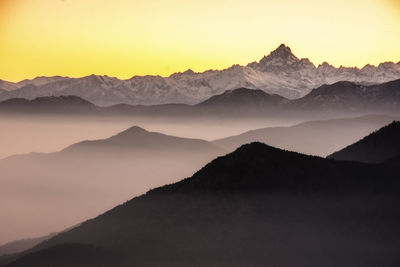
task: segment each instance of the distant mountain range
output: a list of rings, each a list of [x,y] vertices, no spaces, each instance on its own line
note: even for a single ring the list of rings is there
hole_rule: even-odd
[[[400,78],[400,63],[386,62],[375,66],[367,65],[360,69],[344,67],[336,68],[325,62],[317,67],[306,58],[300,59],[296,57],[286,45],[282,44],[268,55],[263,57],[259,62],[253,62],[245,66],[235,65],[223,70],[209,70],[199,74],[189,70],[182,73],[175,73],[168,77],[152,76],[135,76],[126,80],[121,80],[113,77],[92,75],[81,78],[56,77],[40,77],[15,83],[0,80],[0,101],[12,98],[21,98],[32,99],[45,96],[73,95],[78,96],[98,105],[111,105],[123,103],[135,105],[139,104],[152,105],[156,104],[177,103],[194,104],[203,101],[212,96],[241,87],[253,89],[259,89],[271,94],[277,94],[290,99],[302,97],[315,88],[325,84],[330,84],[340,81],[349,81],[366,85],[386,82]]]
[[[100,111],[100,108],[88,101],[76,96],[49,96],[47,97],[42,97],[36,98],[32,100],[28,100],[23,98],[15,98],[6,100],[0,103],[0,112],[21,113],[44,113],[55,114],[53,113],[62,114],[75,114],[80,113],[89,114],[94,113]]]
[[[393,121],[392,123],[365,137],[359,141],[344,148],[328,156],[328,158],[339,160],[343,160],[363,162],[370,163],[380,163],[388,160],[400,155],[400,121]]]
[[[306,266],[341,266],[345,267],[362,266],[398,266],[400,258],[398,253],[400,234],[398,227],[400,222],[399,169],[388,165],[337,161],[280,150],[260,143],[253,143],[242,146],[232,153],[214,160],[192,176],[179,182],[154,189],[68,231],[60,234],[26,252],[8,260],[10,266],[75,266],[191,266]]]
[[[154,132],[147,131],[139,127],[135,126],[106,139],[87,141],[74,144],[58,152],[46,154],[42,153],[33,153],[9,157],[0,161],[0,204],[0,213],[2,218],[0,222],[0,243],[9,240],[32,236],[39,236],[49,232],[59,231],[97,214],[136,195],[141,194],[152,188],[190,176],[208,162],[226,152],[214,144],[203,140],[177,137]],[[62,206],[63,212],[57,214]]]
[[[200,113],[241,115],[250,114],[257,115],[270,113],[277,110],[283,105],[288,102],[288,99],[275,94],[268,94],[261,90],[257,89],[237,88],[239,89],[225,91],[223,94],[213,96],[206,100],[194,106],[194,111]]]
[[[385,83],[373,85],[362,85],[351,82],[338,82],[331,85],[324,85],[313,90],[302,98],[291,100],[275,94],[270,94],[257,89],[240,88],[226,91],[221,94],[212,96],[206,100],[195,105],[177,104],[151,105],[150,106],[121,104],[105,107],[97,106],[88,101],[76,96],[62,96],[56,97],[52,96],[42,97],[30,100],[15,98],[0,102],[0,113],[49,114],[62,114],[66,115],[73,114],[147,116],[181,116],[179,117],[208,115],[215,116],[230,116],[275,117],[279,118],[286,117],[294,117],[308,119],[313,119],[321,117],[340,117],[350,115],[356,115],[376,113],[400,113],[400,79]]]
[[[312,111],[318,110],[326,112],[337,112],[341,111],[344,113],[366,111],[400,111],[400,79],[386,83],[366,86],[349,82],[340,82],[330,85],[324,85],[312,91],[302,98],[291,101],[291,105],[298,110],[307,111],[307,110]]]

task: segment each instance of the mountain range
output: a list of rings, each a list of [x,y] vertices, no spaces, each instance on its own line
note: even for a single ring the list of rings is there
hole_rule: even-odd
[[[30,100],[19,98],[10,99],[0,102],[0,113],[9,114],[13,113],[34,114],[38,113],[47,114],[73,114],[145,116],[172,116],[185,117],[195,115],[199,116],[210,115],[215,117],[222,116],[238,117],[243,116],[259,117],[296,118],[311,119],[329,117],[344,117],[350,115],[356,115],[376,113],[391,113],[398,114],[400,110],[400,79],[380,84],[370,85],[363,85],[351,82],[339,82],[329,85],[324,85],[314,89],[303,97],[291,100],[275,94],[270,94],[258,89],[239,88],[232,90],[228,90],[220,94],[214,95],[206,100],[194,105],[180,104],[146,105],[135,105],[121,104],[105,107],[98,106],[77,96],[53,96],[41,97]]]
[[[313,111],[318,110],[326,112],[337,112],[341,111],[345,113],[368,111],[378,111],[395,112],[399,110],[400,106],[400,80],[395,80],[386,83],[367,86],[350,82],[341,81],[330,85],[324,85],[311,91],[311,92],[302,98],[294,100],[291,103],[293,107],[300,111]]]
[[[199,266],[345,266],[398,266],[400,259],[398,251],[400,236],[398,225],[400,221],[399,203],[400,183],[398,179],[399,169],[394,165],[340,161],[304,155],[279,149],[260,143],[252,143],[243,146],[231,153],[213,160],[189,178],[150,191],[52,238],[25,252],[2,260],[11,267],[22,266]]]
[[[32,112],[36,113],[65,114],[85,114],[97,112],[100,110],[97,106],[88,101],[76,96],[49,96],[47,97],[42,97],[36,98],[32,100],[28,100],[23,98],[14,98],[6,100],[0,103],[0,111],[11,113],[30,113]]]
[[[33,99],[38,97],[49,96],[76,95],[97,105],[113,105],[122,103],[134,105],[140,104],[147,105],[174,103],[196,104],[212,96],[241,87],[253,89],[259,89],[271,94],[277,94],[290,99],[299,98],[309,93],[312,89],[326,84],[330,84],[340,81],[349,81],[364,85],[388,82],[400,78],[400,63],[386,62],[377,66],[367,65],[360,69],[341,66],[337,68],[325,62],[317,67],[306,58],[298,59],[287,45],[281,44],[278,48],[257,62],[252,62],[245,66],[235,65],[223,70],[210,70],[200,73],[196,73],[190,70],[180,73],[175,73],[168,77],[154,76],[135,76],[129,79],[123,80],[114,77],[93,75],[80,78],[73,78],[56,76],[52,77],[40,77],[15,83],[0,80],[0,100],[15,98]]]

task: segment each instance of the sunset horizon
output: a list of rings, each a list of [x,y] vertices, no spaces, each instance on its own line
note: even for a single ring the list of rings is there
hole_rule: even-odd
[[[400,38],[396,32],[400,32],[400,5],[394,0],[317,1],[313,0],[299,2],[292,0],[278,2],[253,0],[246,5],[233,1],[206,1],[200,4],[193,1],[185,2],[175,0],[145,3],[141,1],[133,2],[121,0],[112,3],[107,1],[42,0],[38,3],[27,0],[3,0],[0,4],[0,31],[1,35],[0,50],[0,79],[15,82],[40,76],[53,76],[82,77],[92,74],[109,76],[124,79],[134,76],[153,75],[167,76],[190,69],[197,72],[213,69],[221,70],[236,64],[244,65],[260,59],[282,43],[288,45],[299,58],[308,58],[316,65],[326,62],[336,67],[343,66],[361,68],[368,64],[375,65],[389,61],[396,62],[400,61],[398,45]]]
[[[0,0],[0,267],[159,267],[227,267],[292,266],[400,267],[400,0],[56,0]]]
[[[127,77],[121,77],[108,75],[107,73],[101,74],[91,73],[86,75],[80,76],[75,76],[51,75],[53,76],[44,75],[36,76],[15,81],[3,79],[0,76],[0,80],[17,83],[25,80],[29,80],[40,77],[55,77],[60,76],[58,77],[75,78],[82,78],[93,75],[100,76],[104,76],[113,78],[117,78],[121,80],[128,80],[134,77],[139,76],[158,76],[166,78],[178,73],[182,73],[188,71],[192,71],[195,73],[202,73],[208,71],[219,71],[228,69],[236,65],[246,66],[252,62],[247,62],[249,63],[243,65],[235,63],[231,65],[221,69],[207,69],[200,71],[196,71],[191,68],[181,71],[174,72],[169,74],[145,74],[141,75],[133,74]],[[324,61],[318,64],[313,63],[315,62],[310,61],[316,68],[324,63],[326,63],[336,68],[340,68],[341,67],[346,68],[350,68],[361,69],[369,65],[377,67],[381,64],[386,63],[391,63],[400,64],[400,55],[399,57],[399,61],[396,60],[379,62],[376,65],[368,63],[360,67],[356,66],[346,66],[342,64],[338,65],[331,64],[330,62]],[[266,53],[257,60],[253,62],[259,62],[263,57],[267,56],[272,52],[276,50],[281,46],[285,46],[289,47],[294,55],[297,56],[293,51],[292,47],[289,46],[284,43],[282,43],[273,50],[267,53]],[[297,57],[300,59],[310,59],[307,57]]]

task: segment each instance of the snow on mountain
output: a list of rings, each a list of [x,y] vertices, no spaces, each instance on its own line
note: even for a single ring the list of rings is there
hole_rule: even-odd
[[[225,91],[243,87],[253,89],[260,89],[271,94],[277,94],[292,99],[302,97],[315,88],[325,84],[332,84],[339,81],[350,81],[365,84],[382,83],[400,78],[400,63],[386,62],[377,66],[367,65],[361,69],[341,66],[337,68],[325,62],[317,67],[306,58],[299,59],[292,52],[290,48],[283,44],[263,58],[258,62],[253,62],[245,66],[235,65],[223,70],[210,70],[200,73],[189,70],[182,73],[175,73],[168,77],[154,76],[135,76],[126,80],[121,80],[113,77],[92,75],[80,78],[72,78],[56,76],[52,77],[40,77],[30,80],[24,80],[18,83],[0,81],[0,100],[4,100],[17,97],[31,99],[44,96],[76,95],[99,105],[109,105],[121,103],[134,104],[147,104],[182,103],[193,104],[198,103],[214,95],[223,93]]]
[[[26,79],[21,81],[17,83],[16,84],[18,88],[21,88],[25,86],[30,84],[32,85],[39,86],[53,82],[59,81],[62,80],[66,80],[70,78],[66,77],[58,76],[47,77],[43,76],[39,76],[33,79]]]
[[[16,89],[19,87],[14,83],[2,80],[0,80],[0,93],[7,91],[11,91]]]

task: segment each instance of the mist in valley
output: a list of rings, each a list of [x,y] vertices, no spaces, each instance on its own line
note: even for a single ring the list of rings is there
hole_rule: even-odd
[[[278,147],[306,154],[325,156],[352,143],[396,118],[386,115],[373,115],[353,118],[307,122],[285,118],[269,118],[199,117],[193,119],[183,116],[179,117],[77,116],[59,116],[20,115],[16,116],[0,117],[0,142],[2,147],[0,165],[1,180],[0,195],[0,212],[2,216],[0,223],[0,244],[23,238],[37,237],[65,229],[97,215],[131,198],[142,194],[153,188],[178,181],[190,176],[216,157],[224,155],[247,143],[259,141]],[[122,136],[115,144],[113,136]],[[94,142],[82,142],[86,140],[99,140]]]
[[[2,218],[0,225],[0,244],[16,239],[41,236],[51,232],[59,231],[95,216],[133,197],[144,193],[152,188],[175,182],[190,176],[214,158],[232,151],[243,144],[255,141],[261,141],[269,144],[298,152],[324,156],[347,145],[391,121],[393,117],[383,115],[341,120],[330,120],[307,123],[286,119],[211,119],[206,117],[193,120],[181,118],[123,117],[75,116],[16,116],[0,118],[1,131],[0,133],[1,157],[6,158],[0,161],[1,182],[0,193],[0,211]],[[202,141],[183,140],[184,146],[180,148],[175,141],[139,130],[129,132],[117,143],[103,144],[101,140],[105,140],[133,126],[137,125],[149,131],[181,137],[205,139]],[[100,143],[88,144],[80,142],[86,140],[100,140]],[[71,148],[66,148],[75,143],[79,143]]]
[[[0,267],[128,267],[137,266],[190,267],[194,266],[243,267],[277,266],[282,267],[400,267],[400,73],[400,27],[397,0],[345,1],[185,1],[0,1],[0,260]]]
[[[194,118],[164,117],[160,116],[150,117],[116,116],[111,117],[93,116],[39,116],[41,115],[30,116],[25,114],[12,116],[8,115],[0,115],[0,159],[4,158],[17,154],[23,154],[33,152],[42,152],[46,153],[58,151],[74,143],[86,140],[103,139],[122,131],[132,126],[137,125],[151,131],[155,131],[176,136],[205,139],[206,140],[212,140],[242,133],[250,130],[267,127],[278,126],[286,126],[294,124],[302,120],[283,119],[253,118],[236,119],[234,118],[211,118],[207,117],[192,119]]]

